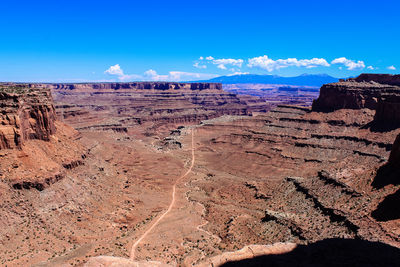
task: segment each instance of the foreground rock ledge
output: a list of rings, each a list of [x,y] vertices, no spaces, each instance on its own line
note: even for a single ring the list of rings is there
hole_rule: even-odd
[[[297,245],[294,243],[277,243],[270,245],[252,245],[246,246],[238,251],[228,252],[223,253],[220,255],[214,256],[195,266],[200,267],[216,266],[220,266],[228,262],[233,261],[238,261],[246,259],[250,259],[255,257],[267,255],[275,255],[280,254],[287,253],[295,249]],[[89,259],[88,262],[83,266],[88,267],[95,267],[99,266],[110,267],[116,266],[137,267],[143,267],[158,266],[162,267],[167,266],[175,266],[166,264],[156,261],[136,261],[129,259],[119,257],[105,256],[100,256]]]

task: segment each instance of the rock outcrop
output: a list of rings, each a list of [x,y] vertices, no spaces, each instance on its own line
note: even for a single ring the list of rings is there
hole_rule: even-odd
[[[361,74],[357,77],[355,78],[351,78],[348,80],[359,82],[375,82],[377,83],[391,85],[400,86],[400,75],[380,74]]]
[[[0,183],[5,182],[13,189],[21,190],[26,189],[36,189],[40,191],[63,178],[67,169],[71,169],[83,164],[84,149],[74,141],[80,133],[68,126],[56,121],[56,114],[50,89],[41,87],[32,87],[22,84],[10,84],[2,83],[0,87],[0,155]]]
[[[29,88],[23,85],[0,85],[0,100],[1,104],[0,125],[0,149],[5,149],[20,148],[24,141],[32,139],[44,140],[48,141],[51,135],[56,133],[55,123],[56,115],[52,100],[51,94],[49,89],[39,88]]]
[[[399,98],[395,97],[400,95],[399,78],[398,76],[387,75],[363,74],[358,77],[341,81],[337,83],[327,84],[321,87],[320,91],[320,95],[318,99],[314,100],[312,107],[313,111],[329,112],[340,109],[359,109],[366,108],[376,110],[380,105],[383,112],[382,105],[387,102],[397,102]],[[383,102],[380,104],[377,102]]]
[[[312,107],[313,111],[331,112],[335,110],[344,109],[359,109],[366,108],[376,110],[378,105],[378,100],[382,94],[389,94],[400,93],[400,88],[395,86],[378,84],[374,82],[357,82],[349,80],[322,86],[320,90],[320,95],[318,99],[314,100]]]
[[[400,90],[399,93],[395,94],[382,95],[379,99],[374,120],[378,127],[383,128],[387,128],[391,129],[396,128],[400,126]]]
[[[125,267],[171,267],[175,265],[166,264],[161,262],[153,261],[137,261],[120,257],[106,256],[97,256],[99,257],[94,257],[89,259],[87,263],[85,263],[84,267],[96,267],[100,266],[105,267],[118,267],[116,266]]]
[[[361,74],[360,76],[341,81],[337,83],[327,84],[321,87],[320,91],[320,95],[318,99],[314,100],[312,107],[312,111],[326,112],[330,112],[341,109],[367,109],[376,110],[376,114],[370,126],[376,130],[387,130],[396,128],[400,126],[400,75],[376,74]]]

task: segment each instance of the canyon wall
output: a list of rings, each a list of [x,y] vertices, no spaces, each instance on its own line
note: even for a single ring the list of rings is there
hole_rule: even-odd
[[[379,99],[374,120],[376,123],[384,127],[387,126],[392,128],[396,128],[400,126],[400,92],[395,94],[382,95]]]
[[[30,87],[24,84],[1,83],[0,90],[0,184],[5,183],[12,188],[21,190],[34,188],[40,191],[63,178],[67,169],[72,169],[83,162],[84,148],[74,141],[80,136],[77,131],[66,125],[56,120],[56,113],[50,89],[39,87]]]
[[[318,111],[329,112],[340,109],[359,109],[366,108],[376,110],[378,107],[379,100],[385,102],[391,99],[397,103],[399,98],[391,98],[394,96],[400,96],[400,75],[374,74],[362,74],[356,78],[352,78],[334,83],[323,85],[320,90],[320,95],[318,99],[314,100],[312,107],[313,111]]]
[[[78,130],[109,130],[121,132],[128,132],[139,125],[147,124],[152,128],[150,124],[157,125],[185,124],[198,123],[203,120],[215,118],[224,115],[251,115],[255,112],[265,112],[269,110],[269,104],[259,97],[242,95],[238,95],[224,91],[220,83],[186,83],[164,82],[136,82],[132,83],[99,83],[65,84],[29,84],[29,87],[45,87],[51,89],[56,103],[57,116]]]
[[[347,80],[331,84],[327,84],[321,87],[320,91],[320,95],[318,99],[314,100],[312,107],[313,111],[331,112],[332,111],[342,109],[359,109],[366,108],[376,110],[378,106],[378,101],[382,95],[395,95],[400,94],[400,87],[373,82],[357,82],[353,80]]]
[[[39,88],[28,88],[23,85],[15,85],[9,86],[1,84],[0,89],[1,114],[0,112],[0,149],[20,148],[25,140],[36,139],[48,141],[50,136],[56,132],[55,121],[56,115],[52,100],[51,94],[49,89]]]
[[[162,90],[160,91],[169,90],[222,90],[222,83],[188,83],[166,82],[127,82],[125,83],[58,83],[30,84],[31,87],[36,87],[38,86],[48,88],[55,90],[122,90],[126,89],[133,90]]]
[[[400,75],[376,74],[362,74],[355,78],[351,78],[337,83],[327,84],[321,87],[320,91],[320,95],[318,99],[314,100],[312,107],[312,111],[326,112],[330,112],[341,109],[366,109],[376,110],[376,112],[373,123],[380,128],[395,128],[400,126]]]

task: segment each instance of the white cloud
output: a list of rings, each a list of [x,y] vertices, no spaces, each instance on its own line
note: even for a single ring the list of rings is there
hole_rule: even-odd
[[[339,57],[341,58],[337,58],[332,61],[331,64],[341,64],[345,66],[348,70],[352,70],[361,69],[365,68],[365,64],[364,62],[359,60],[357,61],[348,59],[344,57]]]
[[[104,71],[105,74],[114,75],[118,76],[118,79],[122,81],[136,79],[140,79],[141,76],[139,75],[131,74],[133,75],[128,75],[124,74],[124,73],[119,64],[115,64],[117,65],[110,66],[106,71]]]
[[[200,60],[204,60],[204,57],[200,56],[199,59]]]
[[[227,76],[242,75],[247,75],[251,73],[247,72],[235,72],[233,73],[227,75]]]
[[[284,68],[295,66],[295,67],[299,67],[312,68],[321,66],[325,67],[329,67],[330,65],[326,60],[322,58],[302,59],[298,60],[297,58],[293,58],[273,60],[266,55],[258,57],[250,58],[247,67],[254,68],[254,67],[264,69],[270,72]]]
[[[228,70],[228,66],[235,66],[239,68],[241,68],[244,61],[243,59],[234,59],[230,58],[224,59],[226,58],[218,59],[213,58],[215,57],[209,56],[205,58],[208,62],[214,65],[217,65],[217,68],[224,70]],[[200,57],[200,60],[205,59],[202,57]]]
[[[208,67],[205,65],[201,65],[197,62],[196,62],[192,65],[196,68],[201,69],[205,69]]]
[[[367,69],[372,70],[376,69],[372,66],[368,66]]]
[[[389,70],[396,70],[396,67],[392,65],[386,68]]]
[[[214,78],[220,75],[212,74],[200,73],[196,73],[177,71],[171,71],[164,75],[158,74],[155,70],[151,69],[145,71],[142,75],[134,74],[125,74],[118,64],[112,66],[103,73],[117,76],[120,81],[137,80],[154,81],[174,81],[178,82],[179,81],[200,80],[204,80]]]
[[[166,81],[168,77],[167,75],[159,75],[155,70],[151,69],[148,70],[143,73],[143,77],[145,80],[158,81]]]
[[[124,75],[123,71],[120,67],[119,64],[115,64],[117,65],[110,66],[109,69],[107,69],[104,73],[112,75],[116,75],[120,76]]]
[[[227,69],[225,65],[224,64],[221,64],[217,65],[217,68],[224,70],[226,70]]]
[[[218,65],[217,67],[221,69],[227,69],[226,66],[227,65],[235,66],[241,68],[244,61],[242,60],[244,59],[232,59],[228,58],[230,59],[216,59],[212,60],[212,62],[214,65]]]

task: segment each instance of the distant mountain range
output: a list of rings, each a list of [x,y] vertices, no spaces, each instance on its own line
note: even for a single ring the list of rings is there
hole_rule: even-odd
[[[341,78],[337,78],[324,74],[304,74],[299,76],[291,77],[285,77],[274,75],[267,75],[245,74],[239,74],[241,75],[222,76],[198,82],[214,82],[226,84],[254,83],[263,84],[278,84],[287,85],[308,86],[319,87],[327,83],[332,83],[336,82]]]

